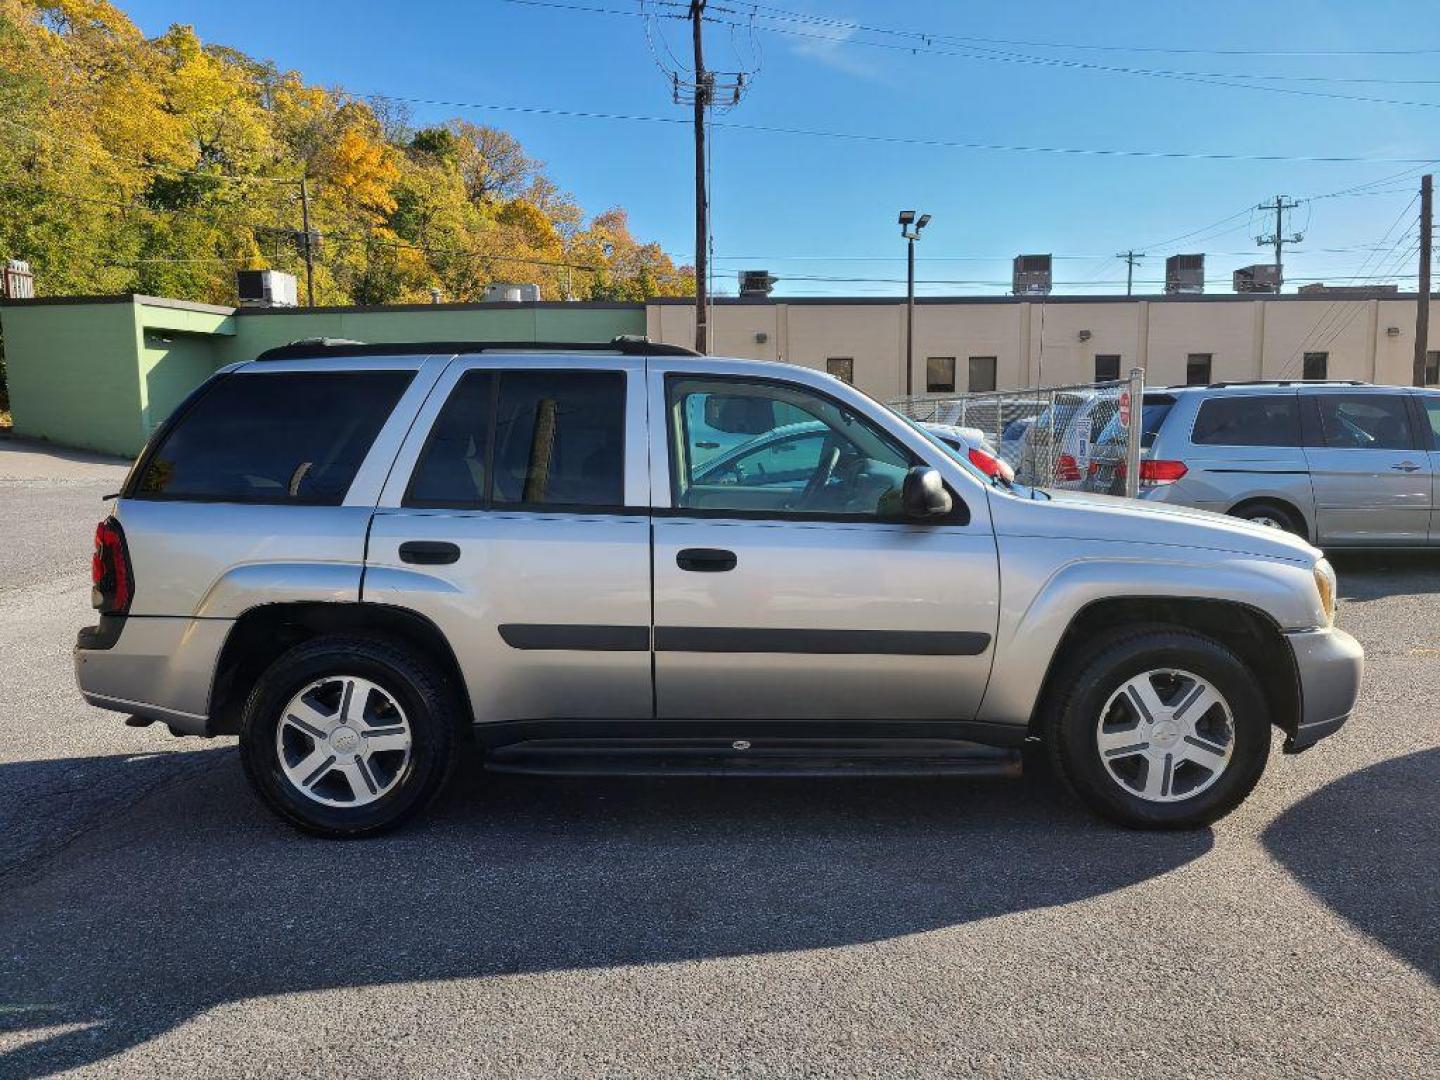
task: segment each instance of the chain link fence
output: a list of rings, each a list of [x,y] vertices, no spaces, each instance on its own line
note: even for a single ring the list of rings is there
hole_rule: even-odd
[[[1014,471],[1018,483],[1045,488],[1082,490],[1135,497],[1139,478],[1140,441],[1132,436],[1143,402],[1143,371],[1134,368],[1126,380],[953,395],[926,395],[891,400],[889,407],[917,423],[972,430],[985,440]]]

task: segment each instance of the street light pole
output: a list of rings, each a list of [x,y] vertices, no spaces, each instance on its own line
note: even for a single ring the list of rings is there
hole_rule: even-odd
[[[930,214],[921,214],[918,218],[914,210],[900,211],[898,222],[901,227],[901,235],[907,242],[907,293],[906,338],[903,385],[905,396],[913,396],[913,343],[915,295],[915,242],[919,239],[921,230],[930,222]]]

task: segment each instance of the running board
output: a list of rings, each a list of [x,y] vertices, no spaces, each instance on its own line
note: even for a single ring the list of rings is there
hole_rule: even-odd
[[[805,777],[810,776],[876,777],[881,776],[991,776],[1018,777],[1022,772],[1020,751],[955,740],[858,739],[854,740],[790,739],[615,739],[534,739],[501,746],[489,752],[484,763],[488,771],[537,775],[697,776]]]

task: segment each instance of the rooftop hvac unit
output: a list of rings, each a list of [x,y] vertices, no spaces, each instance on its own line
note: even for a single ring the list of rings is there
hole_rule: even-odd
[[[1204,292],[1205,277],[1204,272],[1205,254],[1180,254],[1171,256],[1166,261],[1165,290],[1166,294],[1199,294]]]
[[[744,297],[769,297],[774,284],[779,280],[764,270],[745,270],[739,272],[739,296]]]
[[[1037,295],[1043,296],[1050,294],[1052,287],[1052,257],[1048,254],[1041,255],[1022,255],[1015,257],[1013,264],[1012,291],[1016,296]]]
[[[297,307],[297,283],[295,275],[273,270],[242,270],[237,272],[237,291],[240,305],[247,307]]]
[[[1233,288],[1236,293],[1278,293],[1279,272],[1276,264],[1256,264],[1235,270],[1233,274]]]
[[[25,299],[34,297],[34,280],[29,263],[23,260],[11,259],[6,262],[4,270],[3,286],[0,290],[0,297],[8,299]]]
[[[511,303],[528,302],[532,303],[541,301],[540,285],[536,284],[492,283],[485,287],[481,301],[485,303],[495,303],[504,302]]]

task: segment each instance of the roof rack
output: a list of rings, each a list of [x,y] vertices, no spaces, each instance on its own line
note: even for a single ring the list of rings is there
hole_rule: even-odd
[[[1363,380],[1325,379],[1257,379],[1214,382],[1206,384],[1171,384],[1163,388],[1168,390],[1187,389],[1206,389],[1253,386],[1283,386],[1328,385],[1367,386],[1372,384]]]
[[[259,361],[317,358],[415,354],[472,354],[488,352],[615,352],[629,356],[698,356],[702,354],[681,346],[652,342],[644,336],[620,335],[607,342],[474,341],[435,341],[366,343],[345,339],[313,338],[300,340],[264,351],[255,358]]]

